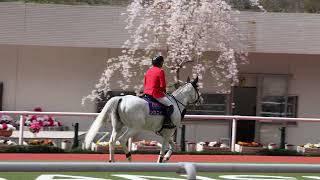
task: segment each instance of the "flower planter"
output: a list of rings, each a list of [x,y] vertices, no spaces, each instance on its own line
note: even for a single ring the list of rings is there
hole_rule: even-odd
[[[162,146],[159,142],[155,141],[141,140],[143,141],[140,141],[132,143],[131,150],[134,151],[158,151],[160,150]]]
[[[27,141],[27,144],[30,145],[41,145],[52,146],[56,146],[56,145],[52,140],[48,139],[34,139]]]
[[[230,148],[223,144],[219,144],[215,146],[211,146],[207,144],[197,143],[196,147],[196,151],[199,152],[205,151],[216,152],[229,152],[231,151]]]
[[[213,147],[207,146],[199,147],[198,145],[197,150],[199,152],[203,151],[218,152],[229,152],[231,151],[230,148],[226,147]]]
[[[212,152],[230,152],[231,150],[229,146],[228,147],[227,143],[225,139],[222,140],[226,143],[219,142],[221,141],[205,142],[200,142],[196,144],[196,151],[199,152],[205,151]]]
[[[10,130],[10,131],[4,129],[0,129],[0,136],[9,137],[12,135],[13,131]]]
[[[149,145],[151,146],[147,145],[137,144],[133,143],[132,147],[132,151],[138,151],[136,150],[141,151],[158,151],[162,148],[160,146],[152,145],[153,146]]]
[[[72,142],[70,141],[62,141],[61,144],[61,149],[66,150],[71,150],[72,148]]]
[[[109,153],[109,145],[103,145],[105,146],[101,145],[96,145],[94,149],[94,151],[98,152],[99,153]],[[120,145],[116,145],[115,150],[116,151],[122,151],[122,146]]]
[[[100,142],[100,141],[96,143],[92,143],[91,146],[91,150],[94,151],[101,153],[109,153],[109,142],[104,142],[106,141]],[[115,147],[115,151],[122,151],[122,147],[119,141],[117,141]]]
[[[249,153],[255,153],[260,151],[263,150],[263,147],[258,146],[260,147],[243,146],[238,144],[235,144],[235,150],[236,152]]]
[[[196,150],[196,143],[189,142],[188,144],[187,142],[186,151],[189,152],[195,152]]]
[[[306,148],[301,146],[297,146],[297,152],[302,153],[300,154],[311,155],[320,155],[320,148]]]
[[[298,149],[295,148],[295,145],[290,144],[286,144],[285,147],[286,150],[294,151]]]
[[[269,145],[268,143],[268,148],[269,150],[273,150],[278,148],[277,144],[271,143]]]

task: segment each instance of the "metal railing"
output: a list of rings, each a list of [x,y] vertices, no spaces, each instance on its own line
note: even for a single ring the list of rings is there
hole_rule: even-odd
[[[184,121],[199,121],[220,120],[228,120],[232,121],[232,125],[231,146],[231,151],[234,151],[235,149],[237,129],[237,121],[240,120],[251,120],[268,122],[277,121],[294,121],[315,122],[319,122],[320,120],[320,119],[316,118],[296,118],[274,117],[269,117],[247,116],[235,116],[215,115],[186,115]],[[8,115],[20,115],[20,127],[23,127],[25,119],[24,119],[26,115],[43,115],[64,116],[74,116],[91,117],[95,117],[99,114],[97,113],[90,113],[68,112],[42,112],[22,111],[0,111],[0,116],[1,114]],[[19,135],[19,144],[22,145],[23,143],[23,128],[20,128]]]
[[[95,162],[0,162],[0,172],[168,172],[187,173],[187,179],[194,180],[196,179],[196,167],[191,163],[156,163],[117,163]]]
[[[28,115],[44,115],[63,116],[74,116],[91,117],[95,117],[99,114],[97,113],[88,113],[70,112],[41,112],[23,111],[0,111],[0,115],[20,115],[19,126],[20,126],[19,133],[19,139],[18,144],[21,145],[23,144],[24,134],[24,129],[23,129],[25,121],[25,116]]]
[[[243,163],[239,164],[235,163],[189,163],[185,162],[177,163],[117,163],[95,162],[0,162],[0,172],[167,172],[186,173],[189,180],[195,180],[197,172],[253,172],[276,173],[320,173],[320,165],[316,164],[255,164]]]

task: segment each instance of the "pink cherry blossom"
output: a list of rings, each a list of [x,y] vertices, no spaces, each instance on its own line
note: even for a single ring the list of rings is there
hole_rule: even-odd
[[[111,83],[115,74],[123,76],[122,78],[115,80],[122,89],[133,88],[141,88],[142,80],[139,85],[132,85],[131,79],[134,77],[143,80],[143,73],[147,67],[151,64],[150,60],[154,55],[162,54],[166,59],[165,65],[169,72],[174,74],[174,83],[177,84],[181,83],[180,74],[187,66],[193,66],[192,75],[197,75],[202,79],[204,73],[208,71],[216,81],[217,86],[221,86],[226,83],[235,84],[238,80],[238,63],[246,63],[246,45],[243,36],[239,31],[239,27],[235,25],[237,20],[235,16],[239,12],[231,7],[226,1],[222,0],[154,0],[150,1],[140,0],[134,0],[127,8],[126,29],[131,37],[124,42],[123,46],[122,54],[115,58],[108,59],[106,67],[94,89],[87,97],[83,98],[83,104],[86,99],[93,100],[113,89]],[[204,54],[209,51],[218,52],[218,57],[212,57]],[[252,5],[259,6],[259,0],[250,0]]]

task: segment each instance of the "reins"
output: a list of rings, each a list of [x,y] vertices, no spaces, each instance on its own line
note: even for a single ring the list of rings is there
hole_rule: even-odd
[[[178,107],[181,117],[181,119],[183,118],[185,109],[186,109],[187,105],[183,104],[182,102],[178,100],[171,94],[166,94],[171,97],[172,97],[175,101]],[[196,87],[192,86],[195,90],[197,97],[197,99],[193,102],[189,104],[196,104],[198,101],[199,103],[200,97],[198,90],[197,91]],[[184,109],[182,112],[179,105],[180,103],[184,108]]]

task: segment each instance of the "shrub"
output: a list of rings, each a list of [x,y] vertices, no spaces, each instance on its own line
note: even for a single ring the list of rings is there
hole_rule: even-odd
[[[100,154],[100,153],[93,151],[89,150],[85,150],[81,148],[77,147],[79,148],[72,149],[66,152],[68,153],[72,153],[87,154]]]
[[[267,149],[265,149],[261,151],[257,154],[261,155],[276,156],[301,156],[301,154],[296,151],[291,150],[279,149],[275,149],[271,150]]]
[[[0,151],[0,152],[7,153],[64,153],[64,149],[63,151],[61,148],[49,146],[43,145],[38,145],[26,146],[16,145],[14,146],[7,146],[6,148],[2,148]]]

